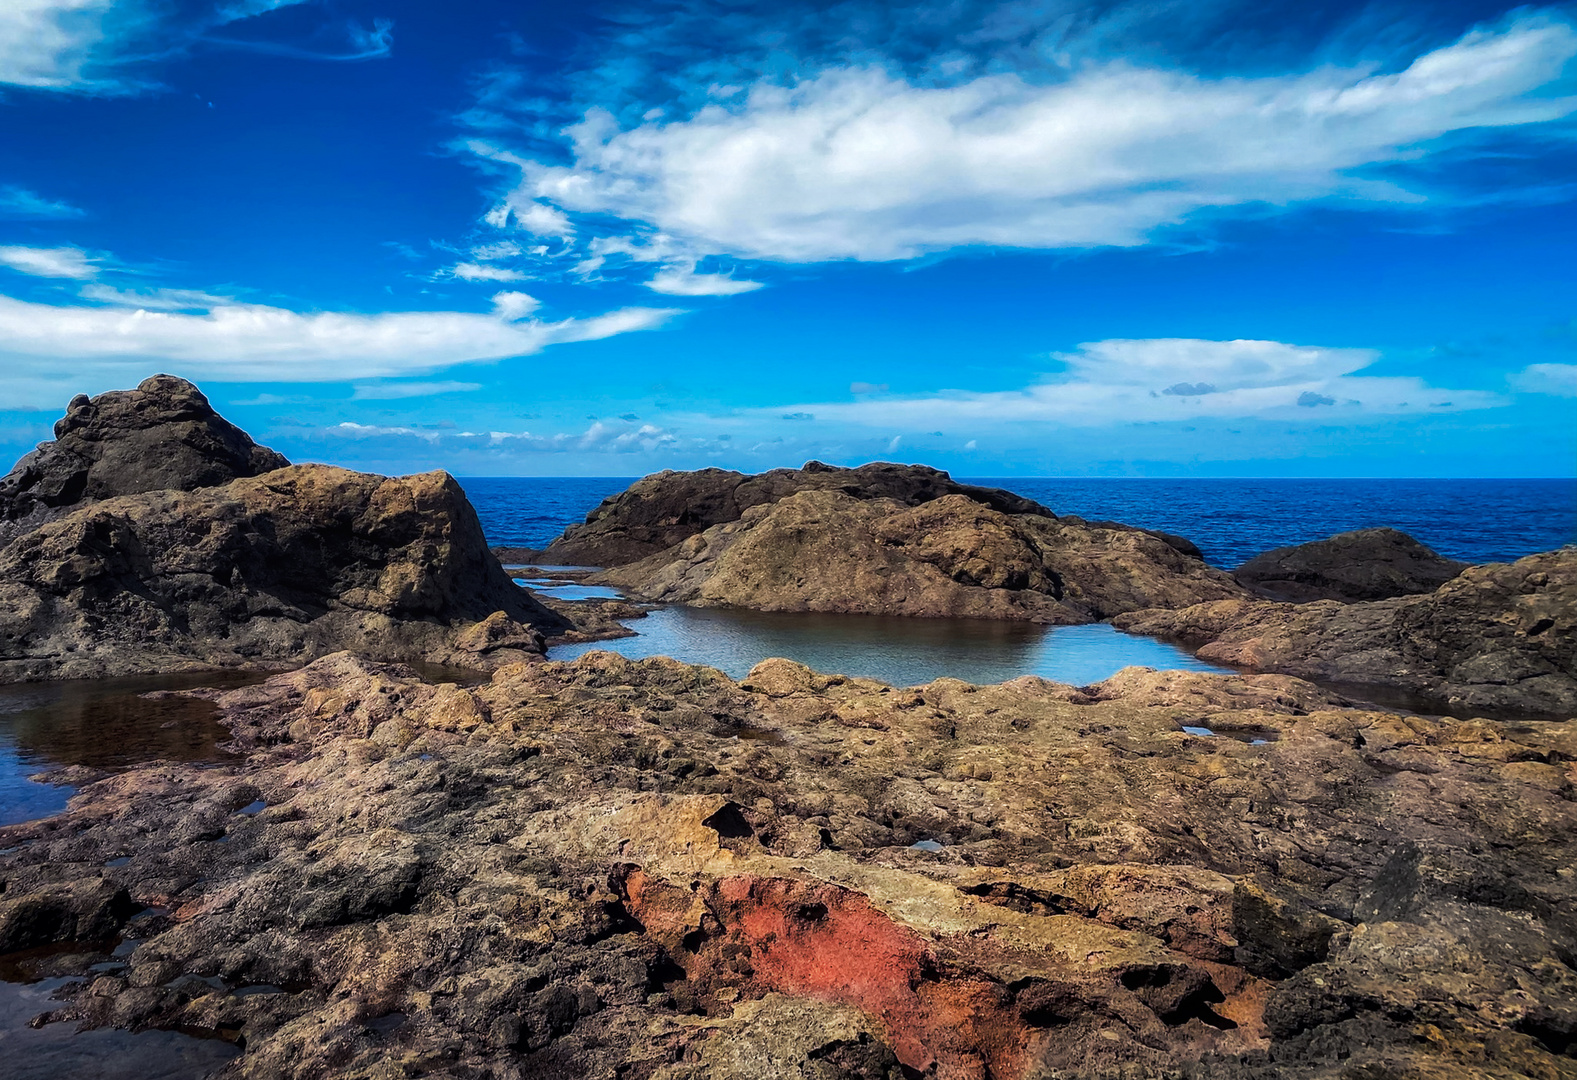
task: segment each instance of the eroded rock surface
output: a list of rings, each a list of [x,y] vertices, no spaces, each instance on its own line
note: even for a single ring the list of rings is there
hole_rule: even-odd
[[[1406,533],[1390,528],[1371,528],[1340,533],[1323,540],[1271,550],[1250,560],[1232,572],[1235,579],[1258,596],[1279,601],[1302,602],[1325,599],[1349,602],[1366,601],[1433,592],[1467,568],[1467,564],[1444,558]]]
[[[622,565],[659,553],[712,526],[737,521],[749,508],[772,503],[801,491],[835,491],[856,500],[889,499],[913,507],[951,493],[1004,513],[1052,516],[1050,511],[1036,502],[1003,490],[953,482],[947,473],[929,467],[878,462],[851,469],[811,461],[800,469],[778,469],[754,475],[712,468],[691,472],[663,471],[645,478],[593,509],[584,524],[569,528],[542,553],[543,562],[610,567]]]
[[[1507,563],[1471,567],[1430,594],[1351,604],[1328,600],[1302,604],[1239,600],[1206,603],[1174,611],[1141,611],[1113,620],[1122,629],[1177,639],[1197,649],[1201,658],[1255,670],[1283,672],[1308,678],[1403,691],[1457,707],[1518,711],[1553,716],[1577,714],[1577,548],[1567,548]]]
[[[92,398],[78,394],[54,428],[55,438],[22,458],[0,482],[0,547],[22,534],[83,504],[114,497],[160,490],[190,490],[220,485],[241,477],[256,476],[290,464],[283,456],[259,444],[216,412],[195,385],[170,375],[157,375],[142,382],[135,390],[107,392]]]
[[[1008,514],[960,494],[943,495],[913,507],[889,498],[856,498],[838,491],[803,491],[747,509],[737,521],[716,525],[661,553],[592,577],[646,600],[773,611],[807,611],[935,617],[988,617],[1063,624],[1087,623],[1143,607],[1176,607],[1245,595],[1232,579],[1156,535],[1121,526],[1101,526],[1039,514]]]
[[[484,666],[542,651],[542,632],[554,633],[570,625],[515,586],[488,551],[477,517],[454,478],[440,472],[394,479],[308,464],[191,491],[161,490],[94,501],[25,534],[0,551],[0,681],[163,672],[192,667],[298,663],[350,646],[373,656]]]
[[[424,684],[409,671],[340,655],[216,698],[244,761],[220,767],[147,766],[85,786],[63,818],[0,830],[0,941],[36,947],[116,925],[132,944],[109,962],[110,939],[32,956],[35,973],[79,974],[52,1020],[137,1027],[187,1025],[245,1039],[225,1077],[891,1078],[1212,1077],[1573,1077],[1577,1013],[1573,912],[1577,724],[1462,723],[1360,710],[1296,678],[1129,671],[1083,690],[1028,678],[982,688],[947,679],[904,690],[767,660],[738,684],[707,668],[594,653],[575,662],[510,665],[476,688]]]

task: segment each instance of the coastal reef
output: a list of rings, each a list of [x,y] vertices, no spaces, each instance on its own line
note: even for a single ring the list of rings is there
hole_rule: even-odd
[[[218,417],[194,386],[160,375],[132,391],[75,399],[55,441],[24,458],[0,486],[16,524],[32,522],[0,550],[0,682],[166,672],[191,668],[298,664],[347,647],[377,657],[485,666],[542,653],[543,635],[566,631],[571,623],[516,587],[488,550],[479,521],[460,486],[444,472],[390,479],[317,464],[292,466]]]
[[[1357,603],[1326,600],[1300,604],[1231,599],[1172,610],[1139,611],[1112,620],[1121,629],[1175,639],[1197,650],[1201,658],[1254,670],[1280,672],[1323,681],[1417,695],[1457,709],[1503,710],[1562,717],[1577,714],[1577,548],[1569,547],[1512,562],[1471,567],[1428,594]]]
[[[781,611],[803,611],[931,617],[983,617],[1060,624],[1088,623],[1140,608],[1185,606],[1204,601],[1246,597],[1247,593],[1229,575],[1206,565],[1187,541],[1111,523],[1094,523],[1044,512],[1007,512],[967,493],[942,494],[914,504],[884,496],[852,495],[843,490],[809,489],[748,507],[735,520],[713,525],[664,550],[590,578],[649,601]],[[670,474],[676,484],[695,474]],[[905,475],[906,467],[882,466]]]
[[[252,687],[211,693],[238,757],[217,767],[156,763],[85,784],[62,817],[0,829],[0,940],[26,973],[72,978],[44,1022],[210,1032],[243,1045],[224,1079],[420,1077],[612,1080],[1227,1078],[1577,1078],[1576,722],[1512,725],[1367,711],[1297,678],[1129,670],[1082,689],[1027,677],[984,688],[946,679],[906,690],[766,660],[739,683],[705,667],[592,653],[574,662],[508,665],[477,686],[426,683],[408,668],[337,654]]]
[[[1433,592],[1467,568],[1467,564],[1443,557],[1408,534],[1392,528],[1371,528],[1340,533],[1319,541],[1273,549],[1250,560],[1233,571],[1234,579],[1256,595],[1273,600],[1300,602],[1324,599],[1352,602],[1375,600]]]

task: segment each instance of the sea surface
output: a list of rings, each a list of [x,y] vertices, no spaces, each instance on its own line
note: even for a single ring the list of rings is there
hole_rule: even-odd
[[[1506,561],[1577,542],[1577,480],[1433,480],[958,478],[967,482],[1005,488],[1041,502],[1057,514],[1108,520],[1175,533],[1196,542],[1210,564],[1229,569],[1264,551],[1362,527],[1389,526],[1408,532],[1443,555],[1472,563]],[[571,524],[579,523],[603,499],[626,489],[634,477],[566,478],[461,478],[492,544],[541,548]]]

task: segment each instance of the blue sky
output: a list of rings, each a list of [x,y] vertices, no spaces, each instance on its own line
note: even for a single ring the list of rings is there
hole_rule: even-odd
[[[965,475],[1572,476],[1577,469],[1577,15],[1573,5],[1144,2],[528,3],[379,0],[9,0],[0,11],[0,452],[15,458],[43,438],[71,395],[128,386],[159,370],[194,378],[226,414],[289,456],[397,473],[441,466],[462,475],[622,475],[714,464],[752,470],[806,461],[920,460]]]

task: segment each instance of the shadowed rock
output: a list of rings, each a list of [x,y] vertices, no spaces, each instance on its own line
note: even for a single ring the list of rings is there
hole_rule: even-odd
[[[1429,594],[1347,604],[1329,600],[1298,604],[1235,600],[1206,603],[1171,611],[1137,611],[1113,621],[1121,629],[1176,639],[1196,649],[1201,658],[1256,670],[1282,672],[1308,678],[1405,692],[1461,707],[1568,716],[1577,714],[1577,548],[1569,547],[1509,563],[1472,567]]]
[[[1233,572],[1234,579],[1254,593],[1272,600],[1300,602],[1327,599],[1349,602],[1375,600],[1432,592],[1461,573],[1468,565],[1443,557],[1404,532],[1389,528],[1371,528],[1340,533],[1320,541],[1274,549],[1249,560]]]
[[[191,383],[170,375],[157,375],[143,381],[135,390],[107,392],[92,398],[78,394],[54,428],[55,439],[24,456],[0,482],[0,546],[42,523],[60,517],[72,507],[112,497],[159,490],[194,490],[264,473],[290,464],[282,455],[256,444],[248,435],[215,412],[203,394]]]

